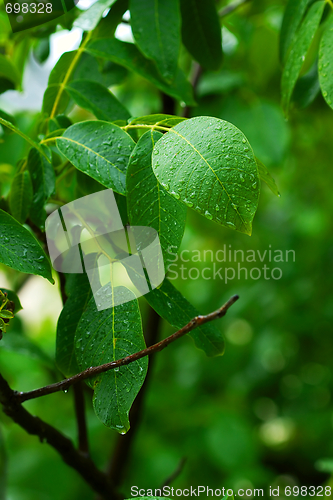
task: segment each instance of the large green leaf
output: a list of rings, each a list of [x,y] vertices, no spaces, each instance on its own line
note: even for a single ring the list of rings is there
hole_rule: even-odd
[[[21,223],[24,223],[28,217],[33,197],[33,189],[30,175],[29,171],[26,170],[17,174],[14,178],[12,183],[9,201],[10,209],[11,213],[16,220]]]
[[[303,18],[308,4],[309,4],[309,0],[289,0],[285,10],[282,24],[280,34],[280,44],[279,48],[280,52],[280,59],[284,64],[286,57],[293,42],[294,38]]]
[[[80,28],[84,31],[88,32],[93,30],[97,26],[99,22],[102,18],[104,11],[111,7],[115,0],[99,0],[85,11],[81,13],[75,21],[73,26]]]
[[[252,230],[252,221],[257,208],[260,188],[257,166],[251,147],[243,133],[233,125],[220,119],[209,117],[196,117],[180,123],[163,136],[156,144],[153,151],[152,160],[154,173],[163,186],[176,198],[208,218],[228,227],[250,235]]]
[[[184,45],[190,53],[203,67],[214,71],[220,67],[222,60],[222,47],[221,28],[216,8],[216,4],[215,0],[180,0],[182,19],[182,37]]]
[[[169,322],[174,328],[179,329],[188,323],[188,322],[199,314],[195,307],[191,305],[171,283],[168,279],[165,279],[161,287],[155,289],[145,295],[147,301],[159,315]],[[218,327],[211,323],[207,323],[189,332],[189,334],[194,340],[196,347],[203,350],[207,356],[215,356],[224,354],[224,340],[221,332]]]
[[[154,61],[162,77],[169,82],[173,81],[177,72],[178,61],[181,39],[180,33],[181,27],[181,21],[179,4],[179,0],[130,0],[131,24],[132,31],[137,44],[141,52],[148,58]]]
[[[80,371],[76,360],[75,351],[75,333],[80,319],[92,295],[90,284],[86,274],[75,274],[71,276],[71,283],[70,294],[59,317],[57,326],[56,349],[56,363],[60,371],[67,377],[79,372]]]
[[[330,24],[325,31],[322,38],[319,51],[319,61],[318,65],[319,75],[319,80],[322,93],[323,96],[328,105],[333,109],[333,70],[332,72],[333,64],[333,24]]]
[[[131,152],[135,145],[134,141],[129,135],[116,125],[102,121],[88,121],[75,124],[68,128],[62,136],[57,139],[56,143],[59,150],[75,167],[88,175],[107,187],[112,189],[121,194],[125,194],[126,190],[126,169]]]
[[[66,90],[73,99],[77,105],[92,112],[99,120],[111,121],[122,120],[126,120],[130,117],[130,113],[126,109],[108,89],[102,85],[96,82],[88,80],[75,80],[66,86]]]
[[[325,5],[325,1],[318,1],[313,4],[308,11],[302,23],[294,37],[294,39],[287,57],[282,76],[281,86],[282,94],[282,107],[287,113],[291,97],[302,67],[309,49],[319,25]]]
[[[162,137],[162,133],[149,131],[141,137],[132,153],[127,172],[127,203],[130,222],[133,226],[147,226],[153,228],[158,231],[159,236],[165,262],[166,264],[169,255],[167,251],[170,246],[178,251],[184,232],[187,207],[168,194],[168,193],[157,180],[153,172],[151,162],[152,151],[155,143]]]
[[[30,218],[39,228],[43,230],[45,226],[46,212],[44,206],[47,201],[53,193],[55,189],[55,173],[52,164],[46,161],[35,148],[32,148],[29,153],[28,160],[28,168],[31,176],[34,195],[33,196],[32,205],[30,211]]]
[[[143,56],[134,44],[125,42],[115,39],[97,39],[89,42],[85,50],[90,53],[96,56],[111,60],[137,73],[152,83],[158,88],[167,94],[183,101],[190,106],[195,105],[192,88],[190,84],[186,79],[184,74],[179,68],[174,80],[171,85],[167,85],[165,81],[160,76],[154,64]]]
[[[51,266],[49,260],[42,248],[32,234],[7,213],[0,209],[0,262],[16,270],[26,273],[38,275],[42,276],[47,279],[52,283],[55,283],[52,277]]]
[[[95,299],[91,299],[80,320],[76,333],[76,355],[79,366],[82,370],[92,366],[96,366],[119,359],[144,349],[145,345],[142,329],[141,318],[137,300],[132,292],[124,287],[118,287],[116,293],[123,296],[124,303],[113,308],[97,311]],[[132,404],[145,379],[148,363],[147,357],[146,357],[127,365],[99,375],[88,381],[94,389],[93,405],[97,416],[106,426],[110,427],[123,434],[127,432],[130,426],[128,416]],[[110,283],[103,287],[98,293],[101,297],[112,292]],[[99,295],[95,298],[99,301]]]

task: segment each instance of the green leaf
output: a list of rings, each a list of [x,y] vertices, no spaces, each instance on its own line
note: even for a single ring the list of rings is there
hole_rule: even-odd
[[[158,314],[171,324],[174,328],[179,329],[186,325],[188,322],[199,314],[195,307],[191,305],[171,283],[168,279],[165,279],[162,285],[144,296],[148,302]],[[207,323],[189,332],[189,334],[195,342],[196,347],[204,351],[207,356],[215,356],[224,354],[224,341],[221,331],[212,323]]]
[[[145,348],[145,343],[142,331],[141,318],[137,300],[132,292],[124,287],[119,287],[116,294],[122,294],[125,302],[115,307],[98,312],[93,297],[89,302],[86,310],[81,317],[76,333],[76,354],[79,367],[83,370],[91,366],[96,366],[119,359],[139,351]],[[128,365],[100,374],[88,382],[94,389],[93,405],[97,416],[106,426],[110,427],[123,434],[127,432],[130,426],[128,416],[132,404],[145,379],[148,363],[147,356]],[[111,285],[107,284],[97,293],[101,295],[112,293]]]
[[[322,37],[319,50],[319,61],[318,65],[319,75],[319,80],[322,93],[323,96],[328,105],[333,109],[333,76],[332,72],[333,42],[333,24],[330,24],[325,31]]]
[[[179,0],[130,0],[131,26],[133,35],[140,50],[147,58],[154,61],[159,72],[164,79],[169,82],[173,81],[177,72],[178,62],[178,57],[180,49],[181,39],[180,33],[181,29],[181,21],[179,4]]]
[[[89,8],[85,11],[81,13],[75,21],[73,26],[80,28],[84,31],[88,32],[93,30],[97,26],[99,22],[102,18],[104,11],[111,7],[114,4],[115,0],[100,0],[95,3]]]
[[[71,376],[80,371],[76,360],[75,351],[75,333],[80,319],[87,306],[88,303],[92,296],[90,284],[86,274],[75,274],[71,276],[70,290],[70,294],[59,317],[57,326],[56,347],[56,364],[60,371],[67,377]]]
[[[171,245],[178,250],[184,233],[187,207],[173,197],[169,195],[157,180],[153,172],[151,162],[152,151],[155,143],[163,136],[160,132],[147,131],[139,140],[132,153],[127,172],[127,203],[130,222],[133,226],[147,226],[153,228],[158,232],[162,249],[165,265],[170,255],[166,252]]]
[[[142,55],[134,44],[125,42],[115,39],[104,39],[91,40],[86,47],[86,51],[96,56],[111,60],[137,73],[152,83],[158,88],[167,94],[177,99],[184,101],[187,105],[191,106],[195,105],[192,88],[191,84],[187,81],[183,72],[179,68],[172,85],[167,85],[160,76],[153,63]]]
[[[256,160],[258,168],[259,176],[262,181],[266,183],[270,190],[278,197],[281,197],[274,179],[269,172],[266,166],[257,158],[256,159]]]
[[[135,145],[134,141],[129,135],[116,125],[102,121],[87,121],[79,123],[73,125],[67,129],[63,136],[57,139],[56,143],[59,150],[75,167],[88,175],[107,187],[112,189],[121,194],[125,194],[126,190],[126,169],[131,152]]]
[[[24,355],[30,358],[35,359],[43,364],[49,368],[54,369],[54,363],[50,357],[36,344],[33,341],[19,333],[13,331],[9,331],[3,338],[0,344],[0,349],[2,349]]]
[[[20,84],[20,76],[18,71],[9,58],[1,54],[0,55],[0,94],[7,90],[14,89]]]
[[[64,52],[52,70],[49,77],[48,86],[44,94],[43,100],[42,111],[53,116],[63,113],[67,108],[69,101],[69,97],[67,93],[63,91],[63,81],[67,83],[71,68],[77,55],[77,51],[73,51],[69,52]]]
[[[320,87],[318,69],[318,62],[316,60],[308,72],[300,78],[298,80],[296,84],[294,89],[292,98],[297,107],[304,108],[310,105],[318,95],[320,91]]]
[[[12,312],[10,311],[8,311],[4,309],[2,310],[0,310],[0,317],[7,319],[12,319],[14,316]]]
[[[220,66],[222,62],[222,40],[220,24],[216,8],[216,4],[215,0],[184,0],[180,0],[182,19],[182,37],[184,45],[193,57],[199,62],[202,67],[212,70],[217,70]]]
[[[30,212],[30,218],[40,229],[44,230],[45,225],[46,213],[44,206],[55,190],[55,173],[52,164],[48,163],[39,153],[36,149],[32,148],[29,153],[28,160],[28,168],[31,176],[34,194],[32,206]]]
[[[291,97],[305,59],[318,27],[322,16],[325,5],[325,1],[320,1],[314,3],[310,8],[295,36],[286,60],[285,66],[283,71],[281,84],[282,94],[282,106],[286,113],[288,112]]]
[[[172,115],[162,114],[154,114],[150,115],[145,116],[132,118],[128,120],[131,125],[144,124],[162,126],[168,127],[172,127],[187,119],[185,118]]]
[[[251,148],[244,134],[232,124],[216,118],[208,117],[197,117],[185,121],[175,126],[158,141],[153,150],[152,161],[154,173],[163,186],[168,190],[170,194],[209,219],[228,227],[250,235],[252,230],[252,221],[257,208],[260,188],[257,165]]]
[[[289,0],[286,7],[284,14],[283,20],[280,33],[280,43],[279,48],[280,54],[280,58],[283,64],[286,60],[286,57],[293,42],[297,31],[300,25],[305,13],[307,7],[309,3],[309,0]]]
[[[0,262],[12,268],[21,272],[42,276],[47,279],[53,284],[54,282],[52,275],[51,266],[48,258],[39,244],[32,234],[7,213],[0,209]]]
[[[16,220],[21,223],[24,223],[28,217],[33,197],[33,191],[31,179],[29,171],[25,170],[24,172],[21,172],[16,175],[13,180],[10,193],[9,204],[11,213]]]
[[[129,112],[107,88],[97,82],[86,80],[75,80],[66,86],[66,90],[78,106],[88,110],[94,114],[97,119],[106,121],[127,120],[130,116]]]
[[[15,311],[14,309],[15,314],[21,310],[22,310],[22,306],[18,297],[15,292],[12,291],[5,288],[0,288],[0,289],[4,294],[5,292],[7,293],[7,297],[9,300],[10,301],[14,302],[15,306]]]

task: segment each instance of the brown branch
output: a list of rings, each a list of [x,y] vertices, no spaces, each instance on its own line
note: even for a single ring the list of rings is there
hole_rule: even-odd
[[[223,8],[218,12],[219,17],[224,17],[228,15],[233,12],[241,6],[250,1],[251,0],[237,0],[235,1]]]
[[[0,403],[2,404],[4,413],[8,416],[29,434],[38,436],[41,442],[46,442],[58,452],[66,464],[75,469],[94,491],[98,492],[105,499],[112,500],[118,498],[110,481],[106,474],[100,471],[90,458],[76,450],[71,440],[66,437],[56,429],[39,418],[32,415],[21,405],[15,396],[15,392],[9,386],[7,382],[0,373]]]
[[[238,295],[234,295],[219,309],[205,316],[198,316],[192,319],[189,323],[173,334],[159,342],[147,348],[126,357],[95,367],[90,367],[82,372],[62,381],[41,388],[26,392],[15,392],[15,397],[17,401],[21,403],[25,401],[63,390],[64,391],[74,384],[78,382],[105,372],[131,363],[146,356],[149,356],[157,352],[162,350],[171,343],[188,333],[197,327],[211,321],[224,316],[229,308],[239,299]]]

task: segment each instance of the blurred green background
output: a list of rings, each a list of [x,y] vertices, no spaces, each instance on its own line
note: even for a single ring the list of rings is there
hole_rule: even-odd
[[[216,251],[224,247],[245,250],[295,250],[295,261],[275,263],[283,273],[281,279],[235,279],[227,283],[219,279],[177,280],[173,282],[202,313],[210,313],[236,292],[241,298],[219,322],[227,340],[224,357],[208,358],[195,348],[191,338],[184,338],[157,355],[145,401],[141,426],[136,437],[121,489],[129,497],[132,484],[144,488],[158,488],[177,467],[182,457],[187,459],[184,468],[172,485],[181,488],[204,485],[214,488],[265,488],[271,485],[323,485],[330,477],[319,460],[333,456],[332,358],[333,354],[332,322],[333,318],[332,270],[333,260],[332,215],[333,211],[332,132],[333,114],[319,94],[307,108],[301,108],[308,98],[299,92],[299,104],[286,122],[280,107],[280,85],[281,71],[278,55],[279,30],[285,2],[261,0],[249,4],[225,19],[223,30],[224,63],[220,73],[203,73],[198,88],[198,107],[191,109],[191,115],[210,115],[231,121],[245,133],[258,156],[269,168],[279,187],[281,198],[276,198],[264,185],[251,237],[225,229],[190,211],[182,249]],[[0,451],[8,476],[7,499],[12,500],[94,499],[94,495],[77,475],[65,465],[51,448],[29,436],[1,413],[1,439],[7,452]],[[58,290],[41,278],[34,277],[25,282],[20,293],[23,310],[12,329],[20,329],[46,352],[50,360],[36,352],[35,358],[0,347],[1,371],[15,390],[27,390],[52,382],[59,376],[53,366],[56,318],[61,308]],[[25,403],[28,409],[76,440],[72,390]],[[137,76],[123,74],[124,82],[113,89],[134,116],[161,110],[161,97],[154,87]],[[93,457],[100,467],[105,467],[117,437],[96,419],[87,394],[90,440]],[[11,175],[12,168],[27,147],[19,137],[11,136],[1,154],[2,176]],[[33,110],[16,115],[18,124],[27,133],[34,133],[37,117]],[[2,286],[19,287],[13,273],[2,268]],[[213,262],[186,262],[187,267],[212,268]],[[173,332],[169,325],[163,324],[162,337]],[[264,266],[258,262],[242,264],[248,268]],[[146,302],[141,298],[143,315],[146,319]],[[75,119],[85,116],[76,111]],[[217,268],[227,265],[216,261]]]

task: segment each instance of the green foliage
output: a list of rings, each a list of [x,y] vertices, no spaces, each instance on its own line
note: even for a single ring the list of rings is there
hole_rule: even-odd
[[[97,311],[94,297],[90,300],[86,309],[81,317],[76,331],[75,340],[76,355],[79,367],[83,370],[91,366],[98,366],[124,357],[146,348],[142,330],[141,317],[137,301],[133,293],[124,287],[120,287],[117,291],[123,298],[125,302],[115,307],[101,311]],[[130,364],[99,375],[89,380],[89,384],[94,390],[93,404],[97,416],[104,424],[122,434],[126,433],[130,426],[128,416],[132,404],[145,379],[148,365],[147,358],[143,358]],[[103,300],[103,296],[113,294],[115,290],[108,284],[99,290],[97,300]]]
[[[0,357],[14,384],[18,391],[57,381],[53,359],[55,326],[43,319],[37,329],[25,325],[15,314],[22,308],[18,296],[27,274],[42,276],[53,283],[51,266],[45,250],[45,220],[53,211],[77,198],[108,188],[114,190],[123,225],[151,227],[158,232],[167,276],[162,284],[139,299],[125,285],[116,289],[125,299],[124,304],[98,311],[86,273],[64,276],[60,286],[64,303],[57,320],[55,364],[66,378],[90,367],[117,360],[146,348],[152,311],[162,318],[162,336],[181,328],[203,311],[212,311],[233,293],[241,293],[240,309],[226,321],[228,353],[221,361],[226,346],[219,322],[203,324],[189,333],[195,345],[185,339],[169,347],[157,360],[155,380],[148,398],[141,432],[124,488],[128,496],[128,484],[164,482],[184,453],[191,458],[189,469],[184,471],[184,482],[217,484],[220,479],[231,484],[272,484],[290,469],[290,476],[307,480],[318,457],[314,454],[312,427],[317,432],[322,456],[333,456],[328,435],[331,431],[330,376],[332,301],[327,280],[332,244],[329,215],[333,208],[329,170],[332,154],[330,134],[331,114],[318,95],[320,88],[327,105],[333,109],[332,48],[332,1],[290,0],[284,10],[283,2],[248,2],[226,18],[218,16],[232,3],[196,0],[98,0],[85,12],[75,9],[58,22],[11,35],[4,12],[0,10],[0,93],[20,88],[23,69],[32,48],[39,62],[47,58],[51,35],[62,28],[80,27],[84,33],[79,47],[63,54],[51,70],[40,114],[6,112],[6,93],[0,111],[1,184],[0,219],[0,260],[13,290],[0,289],[7,294],[0,311]],[[145,358],[86,380],[92,453],[103,467],[111,429],[124,435],[130,428],[132,405],[145,380],[149,357]],[[285,250],[296,249],[297,259],[293,267],[284,264],[282,280],[259,279],[209,282],[204,275],[206,260],[195,264],[203,274],[198,278],[172,280],[172,264],[192,248],[196,251],[230,249],[273,251],[274,245]],[[25,461],[17,473],[10,472],[11,498],[17,499],[16,484],[37,496],[35,484],[46,492],[47,465],[62,475],[62,465],[55,465],[54,456],[41,461],[39,452],[32,448],[37,475]],[[61,393],[55,404],[31,403],[49,420],[73,434],[72,405]],[[75,479],[66,491],[54,481],[54,497],[92,499],[92,494]],[[124,42],[114,36],[126,10],[135,43]],[[4,452],[0,441],[0,499],[3,494]],[[42,294],[31,299],[39,314],[43,317]],[[287,123],[282,114],[308,107]],[[332,473],[331,461],[318,462],[318,470]],[[128,277],[140,292],[134,271],[124,264]],[[277,200],[260,184],[265,183],[278,198],[277,178],[283,197]],[[105,284],[100,290],[101,299],[115,291]],[[10,429],[8,440],[13,450],[17,445]],[[252,269],[248,262],[242,261],[243,273]],[[231,264],[222,260],[217,266],[225,270]],[[92,255],[96,267],[102,252]],[[322,484],[326,478],[316,475],[314,480]],[[106,428],[96,425],[96,415]]]

